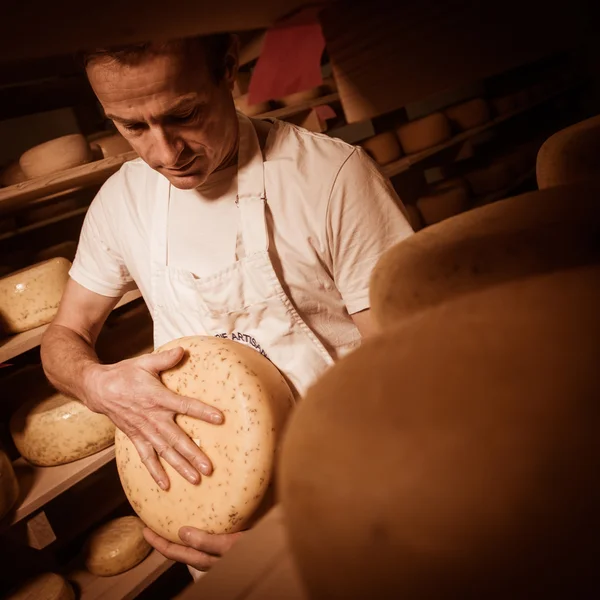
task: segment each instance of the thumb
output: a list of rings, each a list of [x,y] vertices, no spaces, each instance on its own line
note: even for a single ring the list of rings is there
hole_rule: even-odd
[[[161,372],[169,369],[177,365],[182,359],[185,353],[184,349],[180,347],[176,347],[168,350],[146,355],[144,358],[144,367],[149,370],[157,374]]]

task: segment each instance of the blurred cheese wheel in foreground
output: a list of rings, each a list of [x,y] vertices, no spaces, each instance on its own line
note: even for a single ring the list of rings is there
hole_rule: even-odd
[[[6,453],[0,447],[0,520],[8,513],[15,503],[19,494],[19,486],[10,460]]]
[[[41,250],[36,253],[35,257],[37,261],[42,261],[60,257],[65,258],[70,261],[73,261],[77,248],[77,242],[73,241],[65,241],[67,242],[62,242]]]
[[[22,332],[49,323],[56,314],[66,284],[71,263],[63,258],[58,258],[43,262],[0,278],[0,328],[4,333],[11,334]]]
[[[211,476],[203,477],[197,486],[186,481],[166,463],[161,461],[172,483],[168,491],[161,490],[151,477],[130,440],[118,429],[116,435],[116,455],[119,474],[127,497],[140,518],[158,534],[174,542],[180,542],[178,532],[181,527],[188,525],[213,533],[233,532],[242,529],[259,506],[271,480],[275,451],[287,415],[293,404],[292,392],[281,374],[271,362],[252,348],[227,339],[200,336],[178,339],[156,350],[161,351],[181,346],[187,351],[187,355],[178,366],[161,374],[161,380],[167,388],[181,395],[199,399],[221,410],[226,417],[223,425],[214,425],[184,416],[177,416],[177,424],[203,449],[215,468]]]
[[[15,161],[6,167],[0,172],[0,185],[4,186],[8,186],[17,184],[27,180],[27,177],[23,171],[18,161]]]
[[[111,420],[104,415],[92,412],[79,401],[56,392],[45,382],[40,382],[39,386],[33,391],[34,397],[21,406],[13,415],[10,422],[10,430],[15,445],[23,457],[32,464],[45,467],[65,464],[91,455],[113,444],[115,427]]]
[[[311,599],[419,598],[423,600],[470,599],[594,598],[600,593],[597,571],[597,541],[599,537],[600,463],[598,357],[600,353],[600,320],[598,314],[600,267],[584,267],[515,281],[440,305],[401,323],[369,341],[325,373],[298,406],[287,429],[278,467],[279,490],[292,552]]]
[[[132,148],[129,142],[119,133],[115,133],[96,138],[90,145],[93,152],[99,152],[101,158],[108,158],[132,151]]]
[[[80,134],[73,134],[55,139],[34,147],[24,153],[19,160],[20,166],[28,178],[32,178],[51,174],[90,162],[92,158],[92,153],[86,138]]]
[[[384,165],[399,159],[403,155],[397,137],[391,132],[385,132],[374,136],[362,142],[361,145],[366,152],[380,165]]]
[[[127,516],[107,522],[94,531],[88,540],[84,551],[86,568],[93,574],[101,576],[113,576],[126,571],[139,564],[151,552],[151,547],[143,536],[144,523],[136,516]]]
[[[439,222],[458,214],[468,209],[470,194],[469,188],[465,181],[458,178],[432,186],[430,193],[417,199],[417,207],[425,223],[429,225]]]
[[[373,270],[370,288],[371,308],[374,320],[380,327],[388,327],[390,322],[405,318],[430,306],[442,303],[449,298],[535,274],[598,262],[600,258],[600,205],[598,201],[600,186],[563,186],[529,193],[472,210],[427,228],[399,243],[384,254]]]
[[[270,102],[263,102],[252,105],[248,104],[248,94],[244,94],[234,100],[234,102],[236,109],[245,115],[249,117],[258,115],[267,112],[271,110],[271,106]]]
[[[444,112],[453,124],[457,126],[460,130],[465,131],[482,125],[488,122],[491,118],[490,110],[489,106],[485,100],[481,98],[476,98],[469,101],[449,107]]]
[[[75,594],[70,584],[60,575],[53,573],[44,573],[28,581],[19,588],[7,596],[6,600],[75,600]]]
[[[403,150],[407,154],[415,153],[435,146],[442,143],[450,138],[452,134],[449,120],[442,112],[437,112],[427,116],[405,124],[399,127],[396,131]]]

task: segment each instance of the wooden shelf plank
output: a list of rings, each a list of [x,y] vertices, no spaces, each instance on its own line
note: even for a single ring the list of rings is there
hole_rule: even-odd
[[[6,338],[0,340],[0,364],[6,362],[15,357],[37,346],[41,343],[42,337],[49,325],[44,325],[37,328]],[[140,291],[136,289],[126,293],[121,299],[115,308],[118,308],[135,300],[141,297]]]
[[[114,173],[125,163],[138,157],[135,150],[127,153],[93,162],[53,174],[29,180],[0,190],[0,214],[11,211],[33,200],[72,188],[88,186],[101,183]]]
[[[449,140],[441,144],[417,153],[406,156],[394,162],[381,167],[382,172],[388,177],[392,177],[406,171],[418,163],[455,145],[459,144],[530,110],[574,88],[579,84],[574,84],[561,89],[533,103],[526,107],[515,110],[495,118],[485,124],[461,133],[453,137]]]
[[[18,227],[13,230],[0,235],[0,241],[3,241],[41,228],[85,214],[89,208],[87,205],[79,208],[75,209],[45,220],[22,227]]]
[[[257,115],[256,118],[275,118],[282,119],[296,115],[315,107],[339,101],[339,93],[334,93],[328,95],[319,97],[294,106],[280,108]]]
[[[77,584],[81,591],[79,600],[131,600],[137,596],[154,582],[172,566],[174,562],[164,557],[154,549],[149,556],[141,563],[129,571],[113,577],[97,577],[81,568],[73,570],[67,578]]]
[[[115,448],[111,446],[89,457],[64,465],[53,467],[34,467],[21,458],[13,462],[13,466],[21,487],[21,496],[17,503],[17,508],[12,512],[8,525],[13,525],[30,515],[66,490],[68,489],[113,460],[115,456]]]

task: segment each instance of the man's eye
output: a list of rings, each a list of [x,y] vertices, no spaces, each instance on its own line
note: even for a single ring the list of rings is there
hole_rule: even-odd
[[[145,124],[143,123],[132,123],[130,124],[124,124],[123,127],[128,131],[132,131],[132,132],[144,130]]]
[[[171,115],[170,120],[175,123],[185,123],[193,120],[198,114],[198,108],[193,109],[193,110],[183,114],[177,115]]]

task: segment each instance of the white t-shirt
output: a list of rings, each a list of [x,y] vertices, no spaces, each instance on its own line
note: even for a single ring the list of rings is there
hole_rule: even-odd
[[[263,150],[270,239],[270,255],[283,287],[301,317],[336,358],[360,339],[350,315],[369,308],[369,283],[371,272],[382,253],[411,234],[412,230],[400,209],[400,203],[390,183],[361,149],[321,134],[316,134],[281,121],[274,121]],[[70,274],[75,281],[95,293],[116,298],[137,285],[152,313],[154,304],[151,286],[151,224],[160,175],[139,159],[127,163],[104,184],[89,209],[82,230],[77,253]],[[235,201],[237,187],[236,172],[234,168],[215,173],[202,187],[195,190],[171,190],[168,225],[168,261],[170,266],[186,269],[199,277],[210,275],[233,263],[240,254],[239,217]]]

